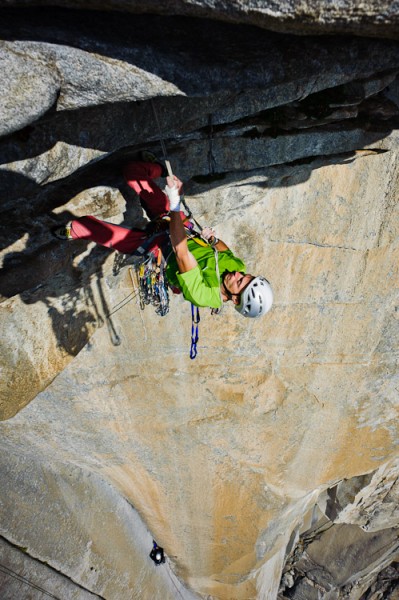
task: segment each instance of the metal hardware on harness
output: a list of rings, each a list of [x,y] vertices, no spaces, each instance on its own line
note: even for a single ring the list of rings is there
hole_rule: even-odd
[[[197,344],[199,339],[198,330],[198,326],[200,319],[199,308],[191,304],[192,323],[191,330],[191,342],[190,355],[190,359],[195,359],[197,355]]]
[[[150,304],[154,306],[156,314],[160,316],[165,316],[169,311],[169,302],[168,285],[164,275],[164,262],[161,251],[159,249],[158,257],[152,251],[146,260],[139,265],[136,265],[136,274],[139,285],[139,291],[140,307],[143,311],[145,306]]]

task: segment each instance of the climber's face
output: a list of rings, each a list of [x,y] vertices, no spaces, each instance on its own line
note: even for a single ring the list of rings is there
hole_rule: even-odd
[[[234,304],[239,304],[240,298],[239,298],[241,293],[254,277],[250,274],[245,274],[241,272],[232,272],[226,271],[223,276],[222,290],[222,294],[225,300],[223,301],[232,300]]]

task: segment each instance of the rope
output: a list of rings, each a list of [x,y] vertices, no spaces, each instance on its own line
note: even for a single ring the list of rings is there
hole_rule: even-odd
[[[147,333],[147,331],[144,320],[143,315],[144,306],[141,306],[141,303],[140,290],[138,286],[135,282],[133,277],[133,273],[135,273],[137,278],[137,271],[134,271],[132,267],[130,267],[129,271],[133,289],[134,297],[135,299],[136,297],[136,303],[139,307],[139,312],[144,332],[144,342],[146,342],[148,338]]]
[[[173,178],[173,173],[171,167],[170,160],[169,162],[166,147],[164,141],[160,124],[155,106],[155,104],[152,98],[151,99],[151,104],[157,125],[159,133],[159,137],[165,161],[166,169],[167,167],[168,175]]]
[[[27,585],[56,600],[61,600],[60,598],[54,595],[43,588],[31,582],[23,576],[18,574],[14,571],[4,565],[0,564],[0,571],[9,576]]]
[[[198,330],[198,325],[200,321],[199,308],[196,306],[196,312],[193,304],[191,304],[192,319],[191,330],[191,336],[190,359],[194,360],[198,354],[197,345],[199,339]],[[173,173],[167,152],[166,145],[164,141],[161,127],[154,101],[151,98],[151,104],[158,130],[160,143],[169,177],[173,177]],[[208,115],[209,134],[209,146],[208,157],[209,169],[212,176],[215,172],[215,167],[216,163],[213,153],[213,126],[212,113]],[[218,260],[218,252],[215,246],[213,248],[215,255],[217,282],[218,280],[221,303],[220,309],[212,309],[212,314],[220,314],[223,307],[223,300],[220,288],[220,276]],[[181,201],[189,217],[202,232],[203,227],[200,224],[194,217],[192,212],[185,200],[184,195],[181,195]]]
[[[220,296],[221,304],[220,308],[212,309],[211,314],[213,315],[217,315],[221,313],[223,309],[224,304],[223,303],[223,299],[221,290],[220,285],[220,273],[218,261],[218,251],[216,247],[214,245],[213,249],[215,258],[216,266],[216,270],[217,280],[219,284],[219,292]]]
[[[138,292],[134,291],[129,294],[126,297],[113,307],[112,311],[107,314],[105,318],[108,318],[117,312],[133,300],[134,300]]]
[[[168,561],[167,563],[167,567],[166,572],[170,579],[170,580],[181,598],[184,600],[184,598],[181,592],[177,586],[175,582],[172,578],[171,573],[170,575],[169,568],[171,571]]]
[[[164,141],[161,127],[154,101],[151,98],[151,104],[158,130],[159,135],[159,139],[161,146],[165,163],[169,176],[173,178],[173,173],[170,162],[168,158],[168,155],[165,142]],[[181,201],[186,211],[189,218],[193,220],[197,227],[201,230],[203,229],[199,223],[195,219],[191,210],[185,200],[184,195],[181,195]]]
[[[189,218],[192,220],[199,229],[201,232],[203,228],[196,219],[195,219],[191,210],[187,204],[185,200],[185,198],[183,194],[180,198],[183,205],[186,210],[187,213]]]
[[[194,306],[194,304],[191,304],[192,323],[191,326],[191,340],[190,355],[190,359],[194,360],[197,355],[197,344],[199,339],[198,330],[198,326],[200,319],[199,308]],[[196,307],[196,312],[195,310]]]

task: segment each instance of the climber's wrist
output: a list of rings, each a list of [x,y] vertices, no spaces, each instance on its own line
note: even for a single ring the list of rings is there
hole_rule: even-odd
[[[180,197],[179,192],[176,186],[171,187],[167,185],[164,190],[169,200],[169,210],[173,212],[179,212],[180,210]]]

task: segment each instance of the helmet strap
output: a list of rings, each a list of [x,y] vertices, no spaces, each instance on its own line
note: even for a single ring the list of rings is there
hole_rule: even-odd
[[[232,294],[226,287],[223,281],[222,284],[222,294],[227,297],[227,301],[231,300],[235,305],[239,304],[240,300],[240,294]]]

